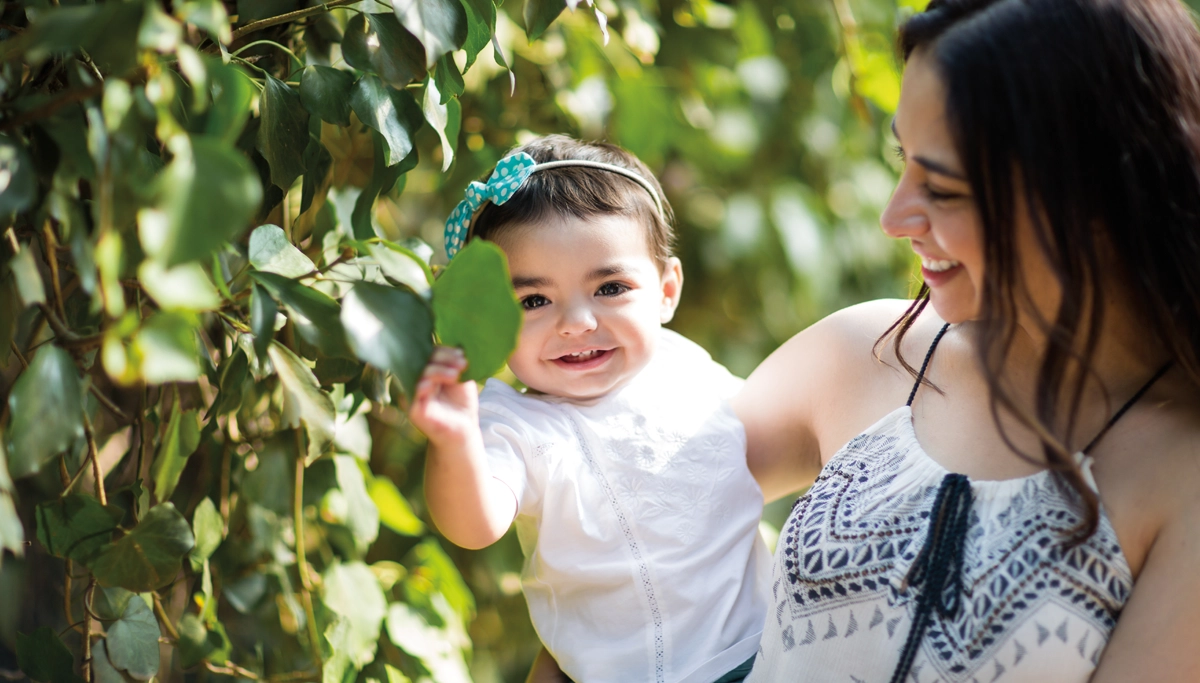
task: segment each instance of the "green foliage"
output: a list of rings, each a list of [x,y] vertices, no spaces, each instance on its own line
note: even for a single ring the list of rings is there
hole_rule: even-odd
[[[896,16],[919,8],[922,0],[879,0],[783,5],[754,0],[732,5],[702,0],[647,2],[432,0],[322,4],[306,0],[103,0],[89,3],[22,0],[0,7],[0,410],[0,644],[17,651],[22,671],[39,682],[76,683],[78,657],[54,634],[73,626],[91,633],[92,681],[115,683],[185,675],[378,683],[520,680],[537,645],[514,581],[522,565],[515,537],[479,554],[444,550],[429,527],[421,496],[423,438],[404,420],[403,406],[436,340],[465,348],[473,380],[502,372],[522,319],[500,251],[474,242],[447,266],[440,248],[441,223],[466,186],[532,133],[567,132],[626,145],[659,173],[676,215],[688,286],[674,324],[743,375],[780,342],[829,310],[864,298],[903,294],[910,263],[873,231],[894,178],[885,128],[899,89],[889,38]]]

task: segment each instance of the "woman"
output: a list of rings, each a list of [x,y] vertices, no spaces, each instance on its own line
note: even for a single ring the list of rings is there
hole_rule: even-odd
[[[907,164],[881,223],[888,236],[909,241],[921,260],[925,283],[916,302],[873,302],[839,312],[788,341],[752,375],[737,403],[748,433],[750,465],[769,500],[812,483],[781,531],[774,568],[772,605],[750,681],[1196,681],[1200,674],[1200,367],[1200,34],[1179,0],[934,0],[899,31],[906,66],[894,128]]]

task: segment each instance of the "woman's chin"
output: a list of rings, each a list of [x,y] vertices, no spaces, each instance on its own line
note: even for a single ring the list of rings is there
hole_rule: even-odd
[[[945,291],[939,291],[939,287],[930,290],[930,304],[940,319],[947,323],[954,324],[975,320],[979,318],[980,305],[977,299],[973,296],[968,297],[961,294]]]

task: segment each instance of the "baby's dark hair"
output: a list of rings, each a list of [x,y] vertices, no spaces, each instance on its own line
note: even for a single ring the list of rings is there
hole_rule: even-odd
[[[659,214],[653,197],[637,182],[618,173],[592,167],[569,166],[540,170],[532,174],[503,206],[486,203],[473,222],[471,237],[495,241],[509,227],[542,221],[555,216],[582,219],[604,215],[619,215],[633,218],[645,226],[650,254],[660,266],[665,266],[672,255],[673,231],[673,214],[657,179],[642,162],[629,152],[614,145],[598,142],[583,142],[564,135],[548,135],[512,150],[511,154],[525,152],[538,163],[572,159],[601,162],[625,168],[643,177],[656,191],[663,207],[663,215]]]

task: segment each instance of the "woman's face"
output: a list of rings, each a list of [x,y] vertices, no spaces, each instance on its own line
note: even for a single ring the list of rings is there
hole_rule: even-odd
[[[893,238],[907,238],[920,258],[924,280],[929,287],[931,304],[943,320],[953,323],[974,319],[979,314],[983,279],[984,254],[981,221],[946,120],[944,87],[931,56],[919,49],[908,60],[903,78],[900,98],[893,124],[905,166],[897,187],[881,217],[883,231]]]

